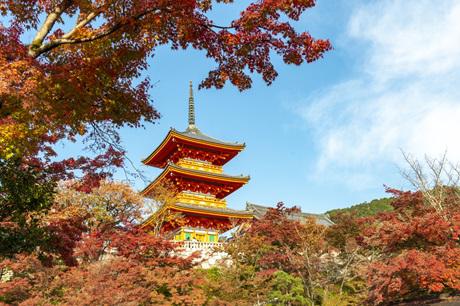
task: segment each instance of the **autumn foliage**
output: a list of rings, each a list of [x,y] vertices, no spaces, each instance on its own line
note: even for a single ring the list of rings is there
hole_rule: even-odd
[[[190,304],[201,305],[205,298],[197,286],[200,282],[192,270],[194,256],[189,257],[177,256],[176,246],[170,242],[139,229],[134,223],[141,221],[141,211],[143,207],[143,200],[125,184],[105,182],[88,194],[74,189],[72,183],[61,185],[58,189],[55,201],[50,211],[42,220],[43,230],[47,232],[50,238],[47,245],[40,245],[30,253],[23,252],[4,259],[0,264],[1,279],[0,286],[0,302],[25,305],[48,304],[141,304],[145,303],[169,305],[174,304]]]
[[[109,182],[114,167],[124,167],[125,153],[117,130],[123,126],[138,127],[144,122],[152,122],[160,118],[149,94],[151,86],[149,78],[143,78],[148,58],[154,56],[156,48],[164,44],[174,49],[192,48],[203,51],[216,64],[201,83],[200,88],[222,88],[228,81],[241,90],[251,88],[251,74],[259,74],[268,85],[277,77],[272,56],[279,56],[285,63],[298,65],[318,59],[332,47],[327,40],[313,38],[309,33],[296,31],[292,23],[298,20],[304,11],[314,6],[316,1],[280,1],[264,0],[251,3],[237,16],[226,24],[218,24],[209,17],[215,5],[229,5],[231,1],[190,0],[182,1],[158,0],[113,0],[12,1],[0,0],[0,209],[1,275],[0,302],[25,305],[48,304],[189,304],[202,305],[206,299],[200,286],[201,279],[192,268],[193,258],[178,257],[175,245],[137,228],[142,215],[143,200],[126,185]],[[74,156],[63,159],[56,154],[55,147],[60,141],[81,141],[91,150],[88,156]]]
[[[281,202],[276,208],[270,209],[264,217],[244,227],[224,248],[229,257],[220,264],[208,270],[200,269],[197,253],[189,257],[180,256],[177,246],[155,234],[145,232],[135,225],[142,218],[143,200],[126,185],[105,181],[90,193],[80,192],[76,182],[61,183],[57,188],[54,202],[48,212],[41,216],[40,229],[46,233],[46,243],[37,244],[33,250],[26,249],[4,257],[0,264],[0,301],[9,304],[33,305],[40,304],[95,304],[226,305],[252,305],[256,303],[291,305],[376,305],[431,298],[441,293],[455,295],[459,292],[460,270],[458,189],[443,186],[443,214],[439,214],[422,192],[405,192],[389,189],[394,199],[391,204],[395,209],[364,218],[342,215],[336,219],[336,224],[328,228],[317,224],[312,220],[299,218],[299,211],[295,208],[286,208]]]
[[[328,268],[334,260],[326,239],[327,227],[316,224],[315,220],[299,218],[300,212],[298,208],[287,208],[280,202],[277,207],[269,210],[264,217],[254,222],[243,235],[228,243],[225,249],[232,259],[232,265],[212,272],[211,276],[215,279],[210,292],[216,303],[224,301],[230,304],[236,301],[242,305],[251,305],[251,303],[267,303],[271,305],[310,305],[314,304],[339,305],[345,305],[349,300],[347,295],[340,297],[340,282],[329,273]]]
[[[152,122],[159,118],[159,113],[153,106],[149,91],[151,87],[150,79],[140,77],[147,68],[147,58],[154,56],[156,48],[164,44],[174,49],[200,49],[216,63],[200,86],[222,88],[227,80],[241,90],[251,87],[251,73],[259,73],[267,84],[271,84],[278,74],[271,60],[276,53],[286,64],[298,64],[315,61],[331,48],[329,41],[314,38],[307,32],[297,32],[290,22],[298,20],[304,11],[314,6],[316,1],[281,1],[265,0],[252,3],[227,24],[219,25],[208,17],[216,4],[229,5],[231,1],[191,0],[181,1],[159,0],[103,0],[91,1],[81,0],[9,1],[1,0],[0,5],[0,109],[0,159],[7,159],[15,156],[25,163],[49,170],[63,179],[71,179],[79,175],[87,192],[101,180],[110,176],[110,167],[121,167],[124,161],[124,152],[117,129],[124,126],[139,127],[142,122]],[[83,137],[90,149],[97,153],[87,157],[74,157],[58,160],[53,146],[61,140],[74,141]]]
[[[232,1],[188,0],[181,1],[159,0],[20,0],[16,1],[0,0],[0,199],[0,305],[269,305],[379,305],[436,298],[441,294],[454,296],[460,293],[460,168],[448,169],[446,160],[426,160],[431,175],[424,175],[422,167],[405,156],[415,175],[408,180],[414,184],[414,191],[387,190],[393,198],[384,201],[385,211],[381,209],[342,211],[334,216],[335,225],[327,228],[301,216],[297,208],[287,208],[281,203],[259,219],[241,226],[239,232],[222,248],[229,256],[210,270],[200,269],[198,255],[182,256],[179,246],[161,237],[161,221],[152,232],[146,232],[139,226],[146,214],[144,200],[127,185],[110,181],[112,168],[125,166],[125,154],[117,130],[123,126],[138,127],[144,122],[153,122],[160,117],[149,96],[150,79],[141,77],[147,68],[147,61],[159,46],[166,45],[174,49],[194,48],[201,51],[216,64],[200,84],[201,88],[221,88],[228,82],[242,90],[251,88],[253,73],[258,74],[269,85],[278,77],[272,58],[277,55],[287,64],[299,65],[320,59],[332,47],[328,40],[315,39],[307,32],[296,32],[294,24],[304,12],[315,5],[315,0],[259,0],[249,4],[235,19],[226,24],[219,24],[209,17],[215,5],[230,5]],[[55,153],[55,145],[61,141],[76,141],[81,139],[86,143],[93,154],[62,159]]]
[[[460,225],[460,201],[458,189],[439,186],[445,189],[444,200],[445,213],[440,213],[430,205],[422,192],[403,192],[395,190],[388,191],[396,196],[393,202],[394,211],[382,214],[372,220],[372,225],[366,228],[363,234],[365,247],[377,250],[381,255],[378,261],[372,264],[369,269],[370,298],[378,303],[382,301],[393,301],[403,298],[413,298],[434,293],[445,292],[455,292],[460,290],[460,249],[459,245]]]

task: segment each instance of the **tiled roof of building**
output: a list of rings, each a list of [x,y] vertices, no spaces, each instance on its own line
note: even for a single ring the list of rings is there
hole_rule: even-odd
[[[317,214],[307,213],[299,212],[301,213],[297,213],[289,215],[289,218],[293,220],[302,221],[306,219],[307,218],[314,218],[318,224],[324,225],[326,226],[330,226],[334,224],[329,218],[326,214]],[[253,212],[255,219],[259,219],[272,207],[260,205],[248,202],[246,202],[246,210]]]
[[[226,179],[247,180],[245,181],[250,180],[250,176],[238,175],[230,175],[223,173],[216,173],[203,170],[192,169],[188,168],[182,167],[173,163],[168,163],[168,167],[175,170],[189,172],[189,173],[193,173],[198,175],[202,175],[219,178]]]
[[[221,173],[215,173],[201,170],[185,168],[172,163],[168,163],[167,167],[161,172],[159,176],[141,191],[144,196],[148,195],[152,188],[159,182],[170,172],[174,171],[182,173],[186,173],[186,175],[194,176],[198,176],[206,178],[209,180],[222,181],[226,181],[231,182],[237,184],[246,184],[250,179],[250,177],[241,175],[234,176]]]
[[[188,127],[185,131],[181,132],[174,129],[171,130],[175,132],[186,137],[192,138],[198,140],[200,140],[213,143],[226,145],[230,146],[234,146],[243,147],[246,145],[235,142],[227,142],[216,139],[205,134],[201,132],[198,128],[194,126],[195,127]]]

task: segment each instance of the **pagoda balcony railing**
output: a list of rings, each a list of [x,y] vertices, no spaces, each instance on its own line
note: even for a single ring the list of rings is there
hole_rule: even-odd
[[[214,165],[208,162],[194,159],[186,158],[181,158],[177,163],[177,165],[188,169],[204,171],[214,173],[219,173],[219,174],[223,173],[223,168],[220,166]]]
[[[226,206],[226,200],[224,199],[217,199],[216,197],[208,195],[186,191],[183,191],[176,196],[176,200],[181,203],[199,205],[204,206],[208,206],[221,208],[225,208]]]
[[[208,250],[215,249],[219,248],[223,246],[223,242],[210,242],[190,241],[179,241],[177,242],[176,242],[179,246],[187,250]]]

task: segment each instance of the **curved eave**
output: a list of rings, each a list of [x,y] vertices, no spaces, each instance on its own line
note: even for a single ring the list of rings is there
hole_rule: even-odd
[[[155,164],[155,160],[157,156],[159,156],[161,152],[165,149],[170,141],[174,138],[190,143],[205,146],[212,148],[223,150],[240,152],[245,148],[245,144],[233,144],[219,143],[196,138],[184,135],[181,133],[173,129],[171,129],[165,138],[157,148],[146,158],[141,162],[146,165]]]
[[[191,213],[196,214],[207,216],[226,218],[245,219],[253,219],[254,217],[253,213],[249,211],[236,211],[232,210],[224,211],[218,211],[208,208],[200,206],[190,207],[190,205],[184,206],[179,203],[171,205],[160,208],[160,210],[152,214],[152,215],[142,222],[141,227],[142,228],[146,227],[153,222],[156,217],[167,209],[170,209],[179,212]]]
[[[192,142],[209,145],[218,148],[241,151],[245,148],[245,144],[237,143],[233,143],[225,142],[217,140],[213,141],[213,139],[209,137],[206,136],[209,140],[197,138],[190,136],[187,135],[181,132],[179,132],[172,128],[171,133],[175,136],[182,139]]]
[[[197,208],[188,206],[184,207],[183,205],[177,204],[176,205],[172,205],[170,208],[179,212],[185,212],[198,214],[202,215],[206,215],[220,217],[229,218],[248,219],[252,219],[253,217],[252,213],[250,212],[244,213],[246,212],[230,211],[217,211],[209,210],[204,207],[201,207],[197,205],[196,207]]]
[[[159,182],[164,178],[170,173],[176,173],[191,177],[204,179],[213,182],[211,181],[226,183],[234,183],[244,185],[250,180],[250,176],[231,176],[213,173],[202,171],[183,168],[172,164],[168,164],[168,165],[157,178],[141,191],[141,196],[147,196],[154,187]]]

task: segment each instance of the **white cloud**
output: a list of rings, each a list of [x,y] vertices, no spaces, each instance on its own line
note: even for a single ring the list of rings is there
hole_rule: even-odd
[[[349,36],[354,39],[365,40],[370,43],[370,52],[366,64],[369,68],[369,72],[376,77],[391,78],[407,75],[423,77],[446,73],[460,67],[460,3],[456,1],[409,1],[380,1],[357,10],[349,23]]]
[[[450,158],[460,160],[460,142],[457,137],[460,130],[460,1],[419,1],[408,0],[404,1],[381,1],[356,9],[349,21],[343,47],[358,50],[361,64],[358,75],[312,95],[300,110],[301,115],[313,129],[320,154],[317,165],[317,175],[324,177],[348,176],[353,181],[360,182],[365,181],[370,184],[382,183],[377,170],[382,164],[401,163],[401,149],[419,158],[425,155],[438,156],[447,150]]]

